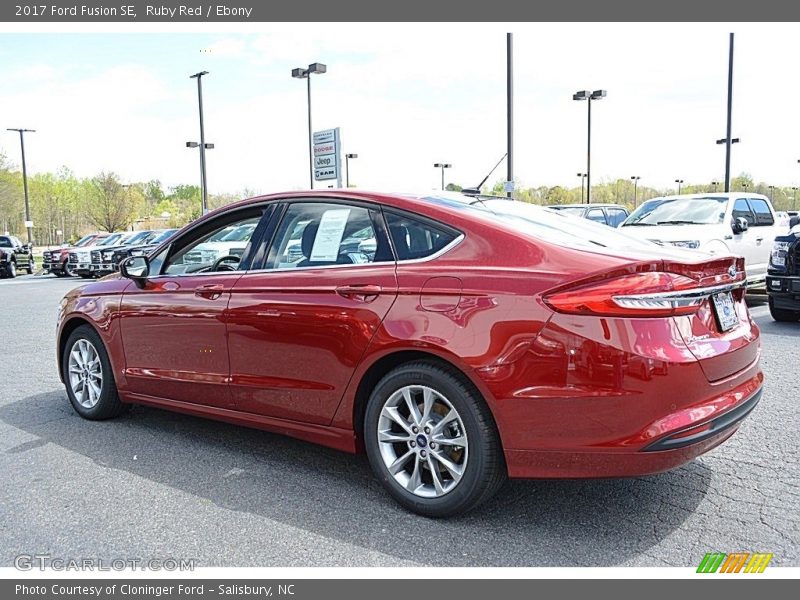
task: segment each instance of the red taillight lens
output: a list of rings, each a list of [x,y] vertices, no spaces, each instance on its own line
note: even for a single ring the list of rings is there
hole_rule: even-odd
[[[663,317],[681,315],[694,313],[705,300],[705,296],[692,295],[691,290],[699,287],[695,280],[675,273],[655,272],[646,272],[622,276],[556,291],[543,297],[545,303],[553,309],[561,313],[623,317]]]

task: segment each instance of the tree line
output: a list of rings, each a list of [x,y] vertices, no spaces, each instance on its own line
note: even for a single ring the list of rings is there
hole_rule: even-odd
[[[159,180],[124,184],[119,176],[112,172],[102,172],[93,177],[78,178],[65,166],[54,173],[37,173],[28,176],[30,212],[34,227],[34,244],[39,245],[54,245],[75,240],[90,231],[114,231],[166,227],[181,227],[201,215],[200,187],[195,185],[178,185],[165,190]],[[0,152],[0,233],[8,232],[26,240],[22,173]],[[514,199],[541,205],[579,203],[587,198],[580,186],[549,186],[527,187],[517,182]],[[756,183],[750,175],[743,173],[731,181],[731,189],[763,194],[771,198],[777,211],[797,209],[797,188],[771,186],[763,182]],[[634,209],[634,184],[629,178],[596,183],[592,188],[592,202],[621,204],[630,210]],[[636,189],[636,205],[649,198],[676,193],[676,189],[659,189],[639,184]],[[241,194],[225,194],[209,195],[209,207],[213,209],[254,194],[246,190]],[[705,193],[722,190],[721,185],[706,184],[682,184],[681,193]],[[484,193],[504,195],[503,181],[482,189]],[[452,182],[446,189],[460,191],[462,187]]]

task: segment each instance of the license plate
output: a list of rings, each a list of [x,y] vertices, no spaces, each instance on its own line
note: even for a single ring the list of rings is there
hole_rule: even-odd
[[[727,331],[736,326],[739,320],[735,308],[731,292],[720,292],[712,296],[713,303],[718,322],[722,331]]]

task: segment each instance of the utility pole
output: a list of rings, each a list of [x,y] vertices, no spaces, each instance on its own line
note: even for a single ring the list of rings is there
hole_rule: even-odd
[[[507,33],[507,182],[514,182],[513,157],[513,33]],[[508,190],[507,195],[510,199],[514,193]]]
[[[18,128],[8,128],[7,131],[15,131],[19,133],[21,150],[22,170],[23,178],[24,200],[25,216],[27,235],[27,240],[29,247],[32,243],[32,223],[30,211],[27,175],[26,160],[24,142],[24,133],[29,132],[31,133],[37,131],[32,129]]]
[[[733,83],[733,69],[734,47],[734,33],[731,32],[729,39],[729,55],[728,78],[727,103],[727,123],[726,146],[725,183],[725,192],[730,192],[730,172],[732,133],[732,105]]]

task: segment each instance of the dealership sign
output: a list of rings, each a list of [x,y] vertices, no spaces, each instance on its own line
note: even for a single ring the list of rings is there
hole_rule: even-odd
[[[316,132],[313,134],[314,178],[317,181],[337,180],[337,187],[342,187],[341,166],[341,147],[340,130],[337,128]]]

